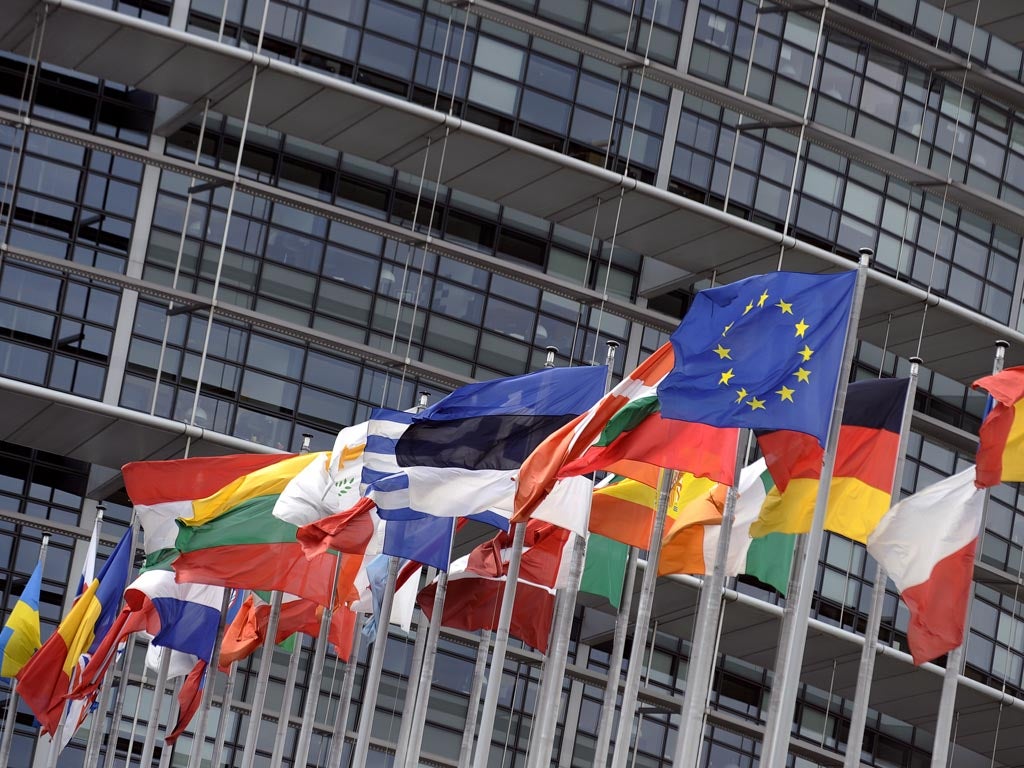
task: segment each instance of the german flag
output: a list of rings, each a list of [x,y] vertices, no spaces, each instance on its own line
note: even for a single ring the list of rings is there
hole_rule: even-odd
[[[841,427],[824,529],[863,543],[889,508],[909,379],[880,379],[854,383],[849,386]],[[772,533],[804,533],[810,530],[824,453],[814,437],[802,433],[781,430],[758,433],[757,438],[776,486],[765,501],[758,520],[751,527],[751,536],[757,538]]]
[[[977,473],[975,482],[980,489],[1004,482],[1015,482],[1024,480],[1024,367],[1014,367],[973,382],[972,388],[985,390],[991,395],[990,408],[979,431],[980,443],[976,458]]]

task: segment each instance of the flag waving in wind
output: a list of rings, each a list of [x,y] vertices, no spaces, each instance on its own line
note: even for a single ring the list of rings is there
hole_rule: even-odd
[[[375,500],[381,517],[389,520],[433,516],[450,517],[474,515],[498,507],[510,510],[516,474],[525,459],[551,433],[585,411],[601,397],[606,373],[605,367],[551,368],[525,375],[466,385],[418,414],[377,411],[372,421],[364,458],[363,478],[367,494]]]
[[[791,430],[808,433],[825,445],[840,371],[857,274],[852,271],[833,275],[776,272],[701,291],[671,339],[675,354],[675,366],[658,387],[662,414],[668,418],[699,422],[716,426]]]
[[[17,689],[42,725],[44,732],[55,735],[63,711],[64,697],[70,690],[72,681],[82,657],[93,652],[112,625],[119,612],[121,600],[132,564],[133,544],[132,532],[129,528],[103,566],[98,576],[92,580],[53,634],[18,674]]]
[[[3,629],[0,633],[0,656],[2,660],[0,667],[0,677],[15,677],[41,645],[39,607],[42,573],[42,563],[37,563],[17,602],[11,612]]]

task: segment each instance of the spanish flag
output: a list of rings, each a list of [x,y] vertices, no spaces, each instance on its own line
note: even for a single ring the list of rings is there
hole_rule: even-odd
[[[977,454],[977,470],[976,483],[979,488],[989,487],[1004,482],[1015,482],[1024,480],[1024,404],[1024,367],[1014,367],[975,381],[971,387],[987,391],[991,397],[991,407],[979,431],[980,445]]]
[[[844,410],[824,528],[863,543],[889,508],[909,379],[877,379],[850,384]],[[767,497],[758,520],[751,526],[750,536],[758,538],[773,532],[799,534],[810,530],[824,454],[816,439],[803,433],[781,430],[758,433],[758,440],[776,487]]]

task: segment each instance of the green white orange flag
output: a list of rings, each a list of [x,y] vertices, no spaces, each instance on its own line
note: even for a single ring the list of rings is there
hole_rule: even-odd
[[[750,538],[750,526],[758,517],[762,505],[768,493],[774,486],[763,459],[745,468],[741,473],[725,571],[726,576],[748,575],[784,594],[787,587],[795,540],[794,535],[775,533],[756,540]],[[702,575],[708,573],[713,567],[721,531],[720,518],[712,523],[700,522],[700,499],[688,505],[689,513],[681,513],[667,533],[658,574],[681,573]],[[716,506],[724,501],[721,497],[715,498],[713,492],[705,491],[709,501],[713,501]]]
[[[664,344],[589,410],[550,435],[524,462],[518,476],[514,523],[529,518],[544,499],[551,493],[559,479],[582,475],[600,469],[655,485],[659,468],[678,469],[729,484],[733,481],[737,431],[661,418],[656,395],[657,386],[672,369],[674,361],[671,344]]]
[[[991,394],[990,408],[979,431],[979,449],[977,453],[977,486],[983,488],[1006,482],[1024,481],[1024,367],[1013,367],[975,381],[971,388],[982,389]]]

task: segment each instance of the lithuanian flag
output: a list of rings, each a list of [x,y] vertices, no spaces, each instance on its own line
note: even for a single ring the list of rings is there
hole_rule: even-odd
[[[1004,482],[1015,482],[1024,481],[1024,367],[1013,367],[975,381],[971,387],[987,391],[991,397],[990,408],[979,431],[980,443],[976,459],[977,472],[976,481],[978,487],[985,488]]]
[[[307,559],[296,539],[297,525],[274,514],[279,499],[294,479],[315,463],[328,467],[331,456],[329,452],[298,455],[244,455],[130,464],[123,469],[127,491],[140,514],[145,528],[150,559],[170,553],[177,580],[244,589],[288,592],[323,605],[332,604],[331,585],[338,561],[333,553]],[[158,534],[150,538],[151,528]]]
[[[909,379],[877,379],[850,384],[843,415],[825,522],[826,529],[863,543],[889,508]],[[794,431],[779,430],[759,433],[758,441],[776,487],[766,500],[758,520],[751,526],[750,536],[758,538],[773,532],[795,534],[809,532],[818,488],[824,453],[814,437]]]

